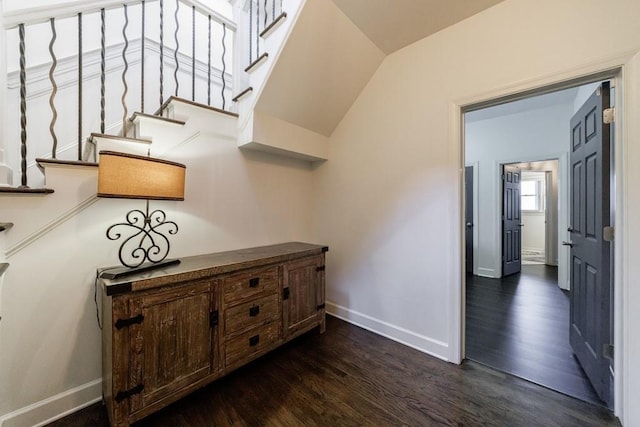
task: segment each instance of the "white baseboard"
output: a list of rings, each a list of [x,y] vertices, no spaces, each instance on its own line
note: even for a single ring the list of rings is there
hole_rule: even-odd
[[[496,271],[494,269],[482,268],[479,267],[477,271],[477,275],[481,277],[492,278],[498,278],[500,277],[496,275]]]
[[[529,251],[538,253],[543,254],[545,253],[545,249],[544,248],[526,247],[522,247],[522,251]]]
[[[326,310],[328,314],[375,333],[445,361],[449,361],[448,357],[450,350],[447,344],[413,332],[361,313],[355,311],[331,302],[326,302]]]
[[[0,427],[38,427],[43,426],[72,413],[76,412],[88,406],[101,401],[102,397],[102,378],[90,382],[66,391],[12,412],[0,417]]]

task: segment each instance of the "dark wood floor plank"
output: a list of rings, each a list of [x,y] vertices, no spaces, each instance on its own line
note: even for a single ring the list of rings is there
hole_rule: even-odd
[[[619,426],[615,418],[604,408],[574,399],[512,376],[469,361],[460,366],[445,362],[329,316],[325,335],[312,331],[204,388],[137,423],[134,427],[289,426],[478,426]],[[49,426],[108,426],[105,409],[100,405],[94,405],[55,422]]]
[[[575,358],[569,343],[569,303],[568,294],[557,287],[557,268],[543,265],[523,265],[522,272],[499,279],[492,279],[467,275],[466,298],[466,356],[470,359],[593,403],[602,404]]]

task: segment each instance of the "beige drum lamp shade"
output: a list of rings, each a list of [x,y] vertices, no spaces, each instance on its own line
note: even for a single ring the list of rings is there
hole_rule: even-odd
[[[184,194],[186,166],[182,164],[160,159],[110,151],[100,151],[98,177],[98,197],[142,199],[153,200],[175,200],[180,201],[184,200]]]

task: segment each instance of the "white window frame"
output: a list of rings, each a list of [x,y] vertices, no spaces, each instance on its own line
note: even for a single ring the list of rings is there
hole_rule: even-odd
[[[524,178],[524,176],[521,180],[521,202],[522,212],[536,212],[540,213],[545,211],[546,198],[545,194],[546,186],[544,177],[540,177]],[[535,194],[525,194],[522,190],[522,184],[525,182],[535,182]],[[531,196],[535,197],[535,209],[524,209],[525,204],[523,202],[522,198],[525,197],[531,197]]]

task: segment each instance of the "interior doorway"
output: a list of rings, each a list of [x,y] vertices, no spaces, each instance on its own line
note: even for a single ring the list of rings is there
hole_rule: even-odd
[[[558,206],[559,188],[558,169],[558,159],[543,160],[512,163],[508,166],[517,168],[520,172],[520,225],[521,239],[520,256],[522,265],[541,265],[558,266]]]
[[[474,246],[473,273],[466,273],[466,357],[585,400],[612,407],[613,398],[600,400],[602,384],[585,375],[582,362],[574,357],[575,349],[570,346],[569,333],[574,324],[575,301],[571,297],[582,285],[571,287],[572,278],[577,277],[576,257],[571,241],[575,221],[587,207],[576,206],[573,186],[592,177],[578,172],[572,156],[577,149],[572,139],[576,130],[570,127],[571,119],[581,108],[585,100],[600,90],[598,82],[465,113],[465,162],[475,162],[479,171],[474,198]],[[502,183],[508,175],[517,176],[518,185]],[[528,239],[523,238],[528,222],[532,231]],[[530,347],[519,345],[526,341],[533,343]],[[544,348],[549,342],[554,343],[552,347]],[[500,317],[499,323],[490,323]]]

